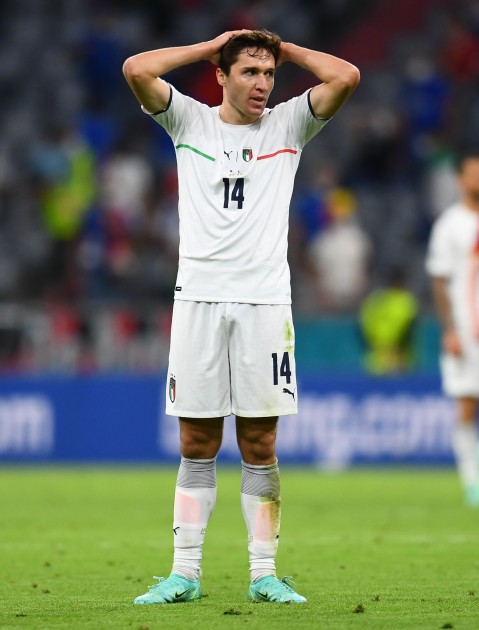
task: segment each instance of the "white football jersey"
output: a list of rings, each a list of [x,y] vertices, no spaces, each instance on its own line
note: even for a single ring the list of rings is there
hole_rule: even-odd
[[[449,282],[448,290],[456,326],[466,333],[471,334],[479,308],[479,275],[477,271],[477,266],[479,238],[479,214],[469,209],[461,203],[456,203],[444,211],[435,222],[431,235],[426,261],[426,270],[431,276],[448,278]]]
[[[212,108],[180,93],[171,86],[171,96],[167,111],[151,115],[170,135],[176,150],[178,173],[180,234],[179,263],[175,299],[198,301],[267,304],[287,304],[291,302],[290,275],[287,260],[287,239],[290,202],[296,173],[303,146],[328,122],[315,117],[310,106],[309,91],[265,111],[257,122],[247,125],[230,125],[220,119],[219,106]]]

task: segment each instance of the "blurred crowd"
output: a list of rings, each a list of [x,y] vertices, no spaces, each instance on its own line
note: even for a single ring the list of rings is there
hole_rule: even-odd
[[[177,186],[174,149],[164,131],[144,114],[122,78],[123,59],[142,50],[203,41],[231,28],[266,28],[278,32],[283,39],[342,56],[362,69],[362,82],[353,97],[305,151],[292,204],[289,254],[296,316],[313,317],[356,313],[367,296],[398,277],[423,312],[430,309],[430,295],[422,262],[432,221],[457,195],[453,158],[479,137],[479,0],[373,0],[259,1],[209,0],[106,1],[3,0],[0,11],[0,365],[17,361],[25,368],[126,367],[156,369],[164,367],[178,250]],[[207,62],[176,71],[171,81],[182,91],[214,106],[221,100],[212,65]],[[312,77],[289,64],[280,69],[270,105],[295,95],[313,85]]]

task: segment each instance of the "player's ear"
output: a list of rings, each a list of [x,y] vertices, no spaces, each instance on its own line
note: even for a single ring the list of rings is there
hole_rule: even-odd
[[[218,82],[220,86],[224,87],[225,85],[226,80],[226,76],[222,70],[218,67],[216,69],[216,77]]]

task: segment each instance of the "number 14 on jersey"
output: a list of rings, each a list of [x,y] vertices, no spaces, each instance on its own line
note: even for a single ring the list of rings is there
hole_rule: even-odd
[[[244,200],[244,178],[239,178],[235,180],[231,180],[228,178],[223,178],[224,186],[224,209],[229,208],[231,202],[237,202],[237,209],[242,209]]]

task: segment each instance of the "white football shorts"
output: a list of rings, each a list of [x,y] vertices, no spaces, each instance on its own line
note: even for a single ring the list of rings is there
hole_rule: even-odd
[[[462,334],[461,335],[461,342],[463,350],[463,354],[460,358],[450,354],[442,354],[440,361],[443,388],[445,393],[449,396],[455,398],[468,397],[479,398],[479,341],[472,336]]]
[[[238,303],[213,303],[176,300],[174,304],[168,372],[166,386],[166,414],[190,418],[203,418],[224,417],[233,414],[244,417],[270,417],[297,413],[297,390],[294,351],[294,331],[290,305],[261,305]]]

